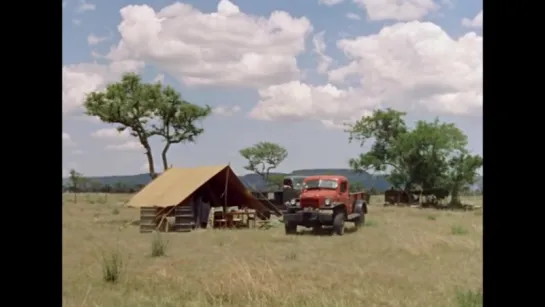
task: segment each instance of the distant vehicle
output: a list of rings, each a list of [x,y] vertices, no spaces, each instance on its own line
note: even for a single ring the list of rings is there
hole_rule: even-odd
[[[301,226],[317,230],[323,226],[333,226],[333,232],[339,235],[343,235],[345,229],[344,222],[353,222],[356,228],[364,224],[370,195],[363,191],[352,193],[349,192],[349,183],[346,177],[333,175],[319,175],[317,176],[309,176],[304,179],[303,188],[298,200],[296,197],[291,200],[283,217],[284,221],[286,234],[295,234],[297,231],[297,226]]]
[[[286,210],[286,205],[290,203],[294,199],[298,200],[300,194],[303,187],[303,183],[306,176],[296,176],[290,175],[283,178],[282,187],[283,188],[270,191],[253,191],[252,194],[259,200],[267,206],[270,206],[271,203],[277,210],[281,212]]]
[[[408,191],[391,188],[384,192],[384,206],[402,206],[419,205],[423,207],[439,207],[443,206],[446,199],[450,194],[448,190],[443,188],[419,189],[413,189]]]

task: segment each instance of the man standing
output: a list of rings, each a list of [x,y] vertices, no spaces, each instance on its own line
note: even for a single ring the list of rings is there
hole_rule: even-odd
[[[211,208],[209,200],[207,195],[203,193],[202,192],[200,199],[200,225],[202,228],[206,228],[207,226],[208,221]]]

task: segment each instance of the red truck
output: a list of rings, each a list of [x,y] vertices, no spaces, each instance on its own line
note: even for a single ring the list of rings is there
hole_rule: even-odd
[[[345,176],[327,175],[317,175],[304,178],[303,189],[299,199],[292,199],[289,204],[286,212],[283,217],[284,221],[286,234],[295,234],[297,231],[297,226],[303,226],[309,228],[318,229],[324,226],[333,226],[333,232],[339,235],[344,235],[344,222],[354,222],[356,228],[363,224],[367,213],[367,205],[369,201],[369,194],[363,192],[350,193],[348,180]]]

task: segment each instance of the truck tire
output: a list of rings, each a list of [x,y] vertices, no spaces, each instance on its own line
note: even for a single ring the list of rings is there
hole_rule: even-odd
[[[357,218],[354,220],[354,224],[356,228],[360,228],[364,224],[365,220],[365,215],[364,213],[360,213],[362,214]]]
[[[355,213],[359,213],[360,215],[358,218],[354,219],[354,224],[356,229],[360,227],[364,224],[365,220],[365,214],[367,210],[365,209],[367,206],[366,202],[359,202],[357,201],[354,206],[354,209]]]
[[[345,214],[343,211],[339,211],[334,217],[333,224],[333,232],[338,235],[341,236],[344,234],[344,230]]]
[[[291,222],[286,222],[285,225],[285,234],[288,235],[296,234],[297,232],[297,224],[295,224]]]

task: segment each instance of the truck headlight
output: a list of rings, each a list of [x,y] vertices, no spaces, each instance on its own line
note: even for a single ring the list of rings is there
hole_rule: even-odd
[[[296,199],[292,199],[290,202],[290,203],[292,206],[296,205]]]
[[[325,203],[324,201],[325,206],[330,206],[332,202],[333,201],[329,198],[325,199]]]

